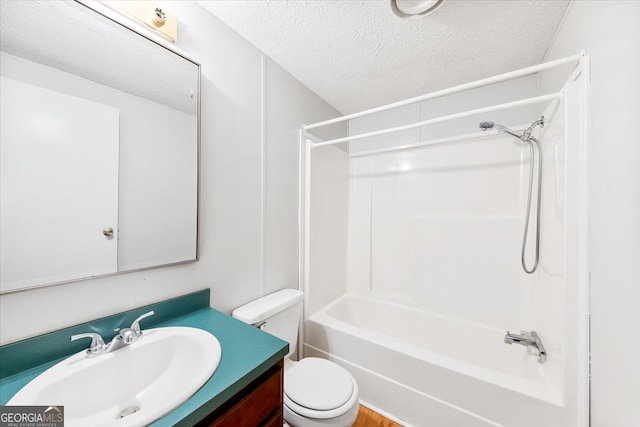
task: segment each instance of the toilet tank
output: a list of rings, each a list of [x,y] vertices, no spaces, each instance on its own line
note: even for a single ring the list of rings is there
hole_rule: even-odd
[[[242,321],[259,327],[263,330],[283,340],[289,342],[289,352],[285,357],[289,357],[296,349],[298,338],[298,328],[302,305],[303,293],[297,290],[291,289],[286,289],[265,296],[233,310],[232,316]]]

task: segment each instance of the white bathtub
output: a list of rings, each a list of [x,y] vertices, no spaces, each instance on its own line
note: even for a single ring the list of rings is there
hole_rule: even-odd
[[[306,323],[305,336],[305,356],[317,356],[331,359],[348,369],[360,384],[361,400],[409,425],[424,427],[484,427],[489,426],[538,427],[567,426],[563,404],[562,351],[549,351],[548,363],[539,364],[535,355],[528,355],[525,347],[503,343],[505,331],[417,310],[373,298],[347,295],[342,297],[309,318]]]

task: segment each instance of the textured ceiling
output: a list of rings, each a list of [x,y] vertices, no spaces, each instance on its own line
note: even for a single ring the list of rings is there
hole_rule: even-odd
[[[0,50],[16,56],[70,73],[95,82],[192,114],[197,111],[197,98],[190,95],[197,91],[198,77],[198,67],[189,61],[103,17],[91,10],[73,1],[4,1],[0,2]]]
[[[570,0],[470,0],[446,0],[438,10],[422,19],[408,20],[398,18],[391,12],[388,0],[353,1],[322,0],[270,1],[215,0],[198,2],[220,19],[255,45],[299,80],[340,111],[345,114],[539,63],[548,47]]]

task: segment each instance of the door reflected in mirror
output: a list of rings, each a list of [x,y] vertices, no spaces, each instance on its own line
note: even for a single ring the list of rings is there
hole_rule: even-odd
[[[197,233],[199,148],[199,64],[164,47],[74,1],[31,1],[27,2],[0,2],[1,105],[0,110],[1,260],[0,293],[123,272],[197,260]]]

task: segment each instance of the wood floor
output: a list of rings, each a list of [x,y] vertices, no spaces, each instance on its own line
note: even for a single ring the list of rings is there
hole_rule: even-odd
[[[358,417],[352,427],[402,427],[402,425],[394,422],[371,410],[361,405],[360,406]]]

